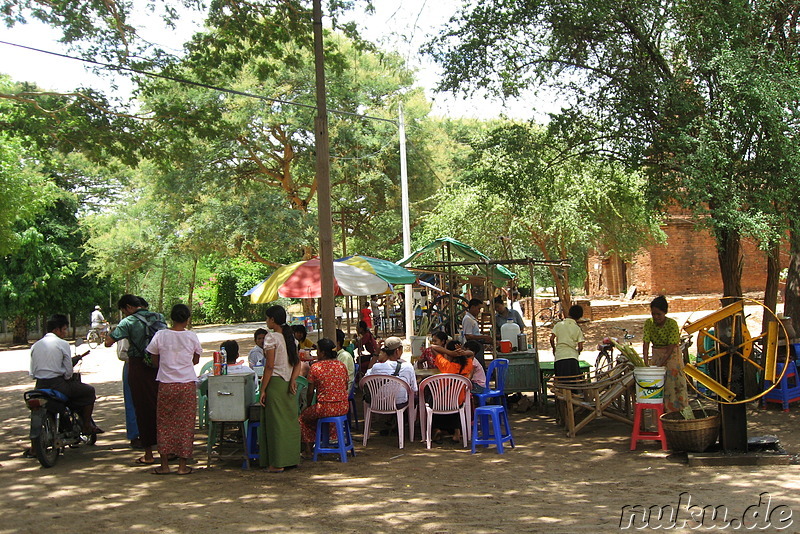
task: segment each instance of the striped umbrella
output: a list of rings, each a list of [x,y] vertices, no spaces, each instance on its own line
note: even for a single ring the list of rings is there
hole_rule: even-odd
[[[247,292],[244,296],[250,296],[251,302],[256,304],[272,302],[279,297],[294,298],[321,298],[321,271],[319,258],[312,259],[298,262],[280,267],[268,278]],[[385,293],[389,288],[388,283],[374,274],[349,264],[340,262],[334,262],[334,294],[338,296],[345,295],[361,296]]]
[[[335,260],[335,262],[339,262],[354,266],[374,274],[387,282],[391,284],[412,284],[416,282],[416,275],[404,268],[392,262],[372,257],[359,255],[353,255]]]

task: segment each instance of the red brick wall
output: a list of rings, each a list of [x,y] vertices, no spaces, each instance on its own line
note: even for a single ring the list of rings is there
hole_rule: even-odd
[[[699,228],[686,217],[677,214],[672,216],[662,228],[667,236],[666,245],[654,245],[640,252],[626,266],[625,274],[628,287],[634,284],[637,288],[637,295],[652,295],[721,294],[723,288],[716,251],[715,240],[707,230]],[[590,295],[619,295],[619,289],[615,286],[622,270],[614,261],[610,261],[601,254],[594,253],[588,256],[587,271],[589,275],[587,286]],[[766,261],[764,253],[750,240],[742,240],[742,248],[744,263],[742,275],[742,292],[763,291],[766,281]],[[788,264],[786,257],[782,254],[781,266]]]

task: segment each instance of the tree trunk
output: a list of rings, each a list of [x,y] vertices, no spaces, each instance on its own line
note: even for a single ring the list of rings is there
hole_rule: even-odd
[[[800,227],[796,228],[790,228],[789,239],[789,251],[790,259],[788,269],[784,299],[784,314],[792,318],[792,323],[796,332],[800,331]]]
[[[190,310],[192,309],[193,299],[193,292],[195,287],[196,281],[196,276],[198,260],[198,256],[195,256],[193,263],[192,273],[191,277],[190,284],[187,301],[187,304]],[[190,317],[188,326],[191,327],[192,322]]]
[[[778,290],[780,271],[780,244],[777,242],[771,246],[770,250],[766,253],[767,263],[767,275],[764,298],[764,305],[774,313],[776,313],[778,294]],[[762,319],[762,332],[766,332],[767,328],[767,324],[772,317],[765,313]]]
[[[16,344],[28,344],[28,327],[27,318],[19,316],[14,319],[13,336],[13,342]]]
[[[164,311],[164,291],[166,282],[167,268],[167,259],[165,254],[162,260],[162,274],[160,282],[159,294],[157,310],[163,313]]]
[[[742,297],[741,280],[743,265],[739,232],[736,230],[725,228],[715,230],[718,260],[723,284],[723,305],[729,304],[734,301],[725,297]]]

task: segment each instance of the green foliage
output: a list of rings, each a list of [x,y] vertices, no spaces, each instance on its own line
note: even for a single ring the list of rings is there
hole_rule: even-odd
[[[676,201],[710,226],[716,236],[726,294],[740,294],[737,274],[739,235],[751,235],[763,241],[765,248],[785,230],[787,208],[796,205],[799,155],[797,111],[800,89],[796,36],[800,22],[789,5],[771,0],[732,3],[682,2],[667,5],[654,2],[622,3],[603,1],[546,0],[538,3],[524,2],[466,6],[429,49],[446,68],[443,87],[461,92],[483,87],[500,94],[515,95],[528,88],[549,85],[570,99],[570,104],[553,122],[573,153],[591,152],[625,163],[630,168],[647,170],[649,204],[659,210]]]
[[[218,263],[216,273],[198,287],[193,313],[197,320],[215,323],[223,323],[264,320],[264,312],[269,305],[255,305],[250,303],[249,297],[243,297],[244,293],[269,276],[270,270],[261,264],[239,259],[233,259]]]

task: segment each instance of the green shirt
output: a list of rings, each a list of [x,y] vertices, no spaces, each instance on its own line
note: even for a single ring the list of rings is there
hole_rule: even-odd
[[[671,345],[676,345],[680,343],[680,330],[676,321],[671,318],[666,318],[665,324],[661,326],[656,326],[652,318],[645,320],[643,331],[643,342],[646,343],[648,342],[657,347],[661,347]]]
[[[144,351],[148,343],[147,328],[146,324],[133,315],[137,315],[146,321],[153,316],[158,316],[163,321],[163,315],[145,309],[141,309],[124,318],[109,335],[116,341],[127,338],[131,344],[128,350],[128,356],[142,358],[145,356]]]

